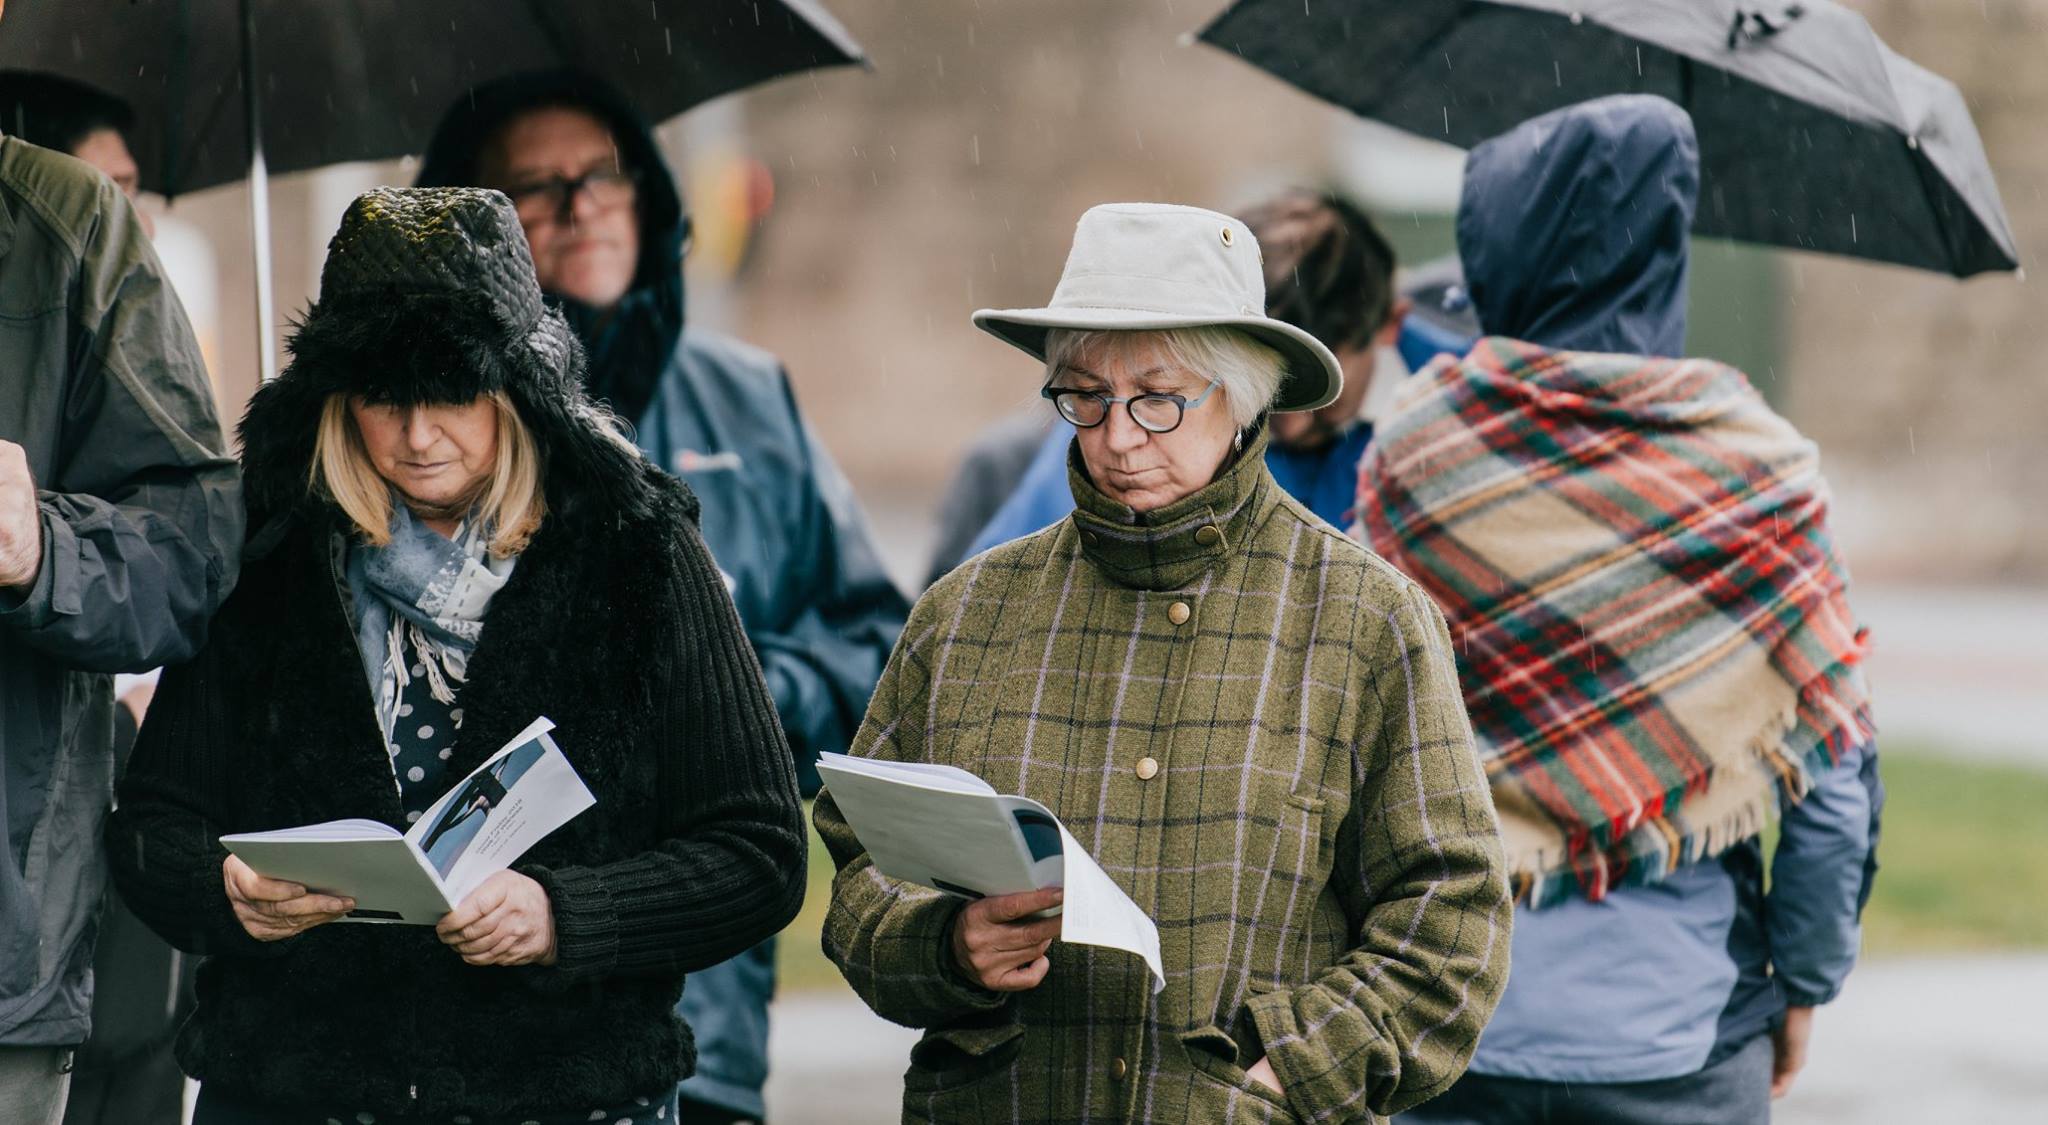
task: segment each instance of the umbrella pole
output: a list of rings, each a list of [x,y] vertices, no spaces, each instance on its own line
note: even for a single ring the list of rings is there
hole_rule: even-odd
[[[274,315],[273,311],[271,241],[267,172],[262,143],[254,0],[240,0],[241,22],[241,56],[249,169],[250,211],[255,272],[258,366],[261,381],[267,382],[276,375]]]

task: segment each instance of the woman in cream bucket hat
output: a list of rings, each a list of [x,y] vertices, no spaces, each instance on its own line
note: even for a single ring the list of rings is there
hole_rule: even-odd
[[[1273,411],[1313,411],[1336,398],[1343,384],[1340,365],[1327,347],[1301,328],[1266,316],[1261,252],[1256,240],[1244,223],[1228,215],[1192,207],[1143,203],[1098,205],[1082,216],[1063,275],[1048,308],[975,311],[974,324],[1043,361],[1049,332],[1060,329],[1079,331],[1150,331],[1207,327],[1234,328],[1277,352],[1284,364]]]
[[[1068,464],[1077,509],[1066,521],[973,558],[933,586],[917,604],[851,749],[858,756],[952,764],[1047,805],[1158,925],[1167,984],[1155,996],[1142,961],[1059,939],[1058,890],[963,901],[880,876],[826,792],[815,817],[838,867],[824,946],[862,997],[885,1018],[926,1029],[907,1072],[903,1116],[910,1121],[1373,1121],[1434,1095],[1459,1075],[1505,981],[1510,912],[1494,810],[1475,754],[1443,618],[1419,588],[1284,494],[1265,468],[1266,413],[1323,406],[1341,385],[1337,360],[1307,333],[1266,316],[1258,245],[1242,222],[1210,210],[1118,203],[1089,210],[1047,308],[975,312],[975,323],[1044,362],[1044,394],[1079,431]]]
[[[1341,366],[1329,350],[1306,331],[1264,314],[1264,286],[1259,244],[1243,222],[1217,212],[1163,204],[1113,204],[1094,207],[1082,217],[1059,286],[1045,308],[977,311],[975,324],[1046,363],[1045,397],[1079,430],[1078,448],[1091,480],[1112,498],[1137,511],[1163,507],[1208,484],[1270,410],[1312,410],[1334,400],[1342,386]],[[1112,366],[1131,373],[1122,391],[1102,376]]]

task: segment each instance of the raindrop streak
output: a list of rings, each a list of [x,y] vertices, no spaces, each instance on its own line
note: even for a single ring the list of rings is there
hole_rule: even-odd
[[[1639,77],[1643,76],[1643,68],[1641,47],[1637,46],[1635,49],[1636,70]]]
[[[673,55],[672,35],[672,30],[664,27],[664,40],[666,53],[671,56]]]
[[[1909,452],[1917,456],[1917,446],[1913,427],[1908,426]]]
[[[1851,237],[1852,243],[1858,242],[1858,237],[1856,217],[1853,211],[1850,215]]]
[[[1556,86],[1561,88],[1562,84],[1561,75],[1561,64],[1559,60],[1553,59],[1554,78]]]
[[[974,134],[971,138],[971,160],[973,164],[978,167],[981,163],[981,157],[978,134]]]
[[[1448,136],[1450,133],[1450,127],[1448,117],[1448,106],[1442,107],[1444,133]]]

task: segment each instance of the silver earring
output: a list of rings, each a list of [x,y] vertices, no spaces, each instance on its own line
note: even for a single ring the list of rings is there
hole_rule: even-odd
[[[1233,447],[1235,451],[1241,451],[1243,444],[1243,430],[1235,432],[1233,439]]]

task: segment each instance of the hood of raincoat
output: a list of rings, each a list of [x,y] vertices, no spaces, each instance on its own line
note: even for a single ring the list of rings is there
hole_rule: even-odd
[[[691,225],[684,201],[646,120],[621,93],[596,75],[567,69],[510,75],[476,87],[446,110],[424,155],[416,186],[482,186],[478,174],[485,147],[505,124],[520,113],[549,106],[582,109],[607,125],[625,163],[636,172],[640,247],[632,288],[614,309],[600,310],[553,292],[547,295],[576,331],[588,357],[586,386],[627,422],[637,422],[645,411],[685,323],[685,293],[681,264],[689,244]]]
[[[1689,235],[1700,183],[1698,148],[1691,119],[1678,105],[1652,95],[1622,95],[1588,101],[1542,115],[1475,147],[1468,157],[1455,232],[1471,296],[1484,332],[1558,349],[1673,357],[1684,354]]]

